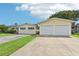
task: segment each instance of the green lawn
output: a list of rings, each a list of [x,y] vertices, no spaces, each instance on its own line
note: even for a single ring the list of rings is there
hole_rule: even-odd
[[[4,33],[0,33],[0,37],[2,37],[14,35],[15,34]]]
[[[32,40],[34,40],[32,39],[36,37],[34,36],[30,35],[32,36],[27,36],[20,38],[19,39],[8,42],[1,44],[0,45],[0,56],[7,56],[11,54],[17,50],[22,47],[26,44]]]
[[[79,33],[75,33],[77,34],[72,34],[73,37],[79,38]]]

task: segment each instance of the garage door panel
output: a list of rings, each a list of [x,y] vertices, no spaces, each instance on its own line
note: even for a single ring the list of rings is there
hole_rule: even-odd
[[[63,35],[61,36],[68,35],[69,35],[69,26],[63,25],[65,26],[60,25],[62,26],[55,26],[55,35],[61,35],[59,36]]]
[[[53,35],[53,26],[44,26],[40,27],[40,34],[43,35]]]

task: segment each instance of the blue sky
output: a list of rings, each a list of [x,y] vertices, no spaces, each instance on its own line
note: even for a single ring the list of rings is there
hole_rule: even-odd
[[[10,3],[12,4],[8,4],[4,3],[6,4],[0,4],[0,24],[11,25],[13,25],[15,23],[21,24],[26,23],[36,23],[40,21],[40,18],[33,17],[30,15],[30,11],[25,10],[27,11],[18,11],[16,10],[16,6],[20,4],[14,4]]]
[[[79,7],[78,9],[79,5],[79,4],[75,3],[77,4],[67,3],[41,3],[43,4],[37,3],[39,4],[35,3],[29,3],[25,4],[21,3],[16,4],[18,3],[0,3],[0,24],[11,25],[13,25],[15,23],[21,24],[26,23],[35,24],[42,21],[47,20],[48,17],[52,15],[50,14],[54,14],[56,12],[66,10],[79,10]]]

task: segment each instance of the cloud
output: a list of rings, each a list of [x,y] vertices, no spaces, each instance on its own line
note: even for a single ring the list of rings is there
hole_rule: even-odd
[[[23,10],[21,11],[25,10],[28,10],[29,9],[29,5],[27,4],[21,4],[20,6],[16,6],[16,10]]]
[[[17,10],[27,11],[25,10],[30,11],[30,14],[34,17],[42,18],[45,19],[49,17],[50,15],[55,13],[56,12],[66,10],[79,10],[78,6],[79,8],[79,4],[75,3],[74,4],[70,3],[40,3],[36,4],[38,3],[35,3],[31,4],[21,4],[21,5],[16,7],[16,11]]]

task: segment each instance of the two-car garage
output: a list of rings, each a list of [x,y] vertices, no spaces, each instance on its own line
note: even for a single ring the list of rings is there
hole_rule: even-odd
[[[58,18],[53,18],[51,19],[50,19],[46,21],[39,24],[40,28],[40,35],[51,36],[70,36],[71,34],[71,22],[73,21],[70,20]]]

